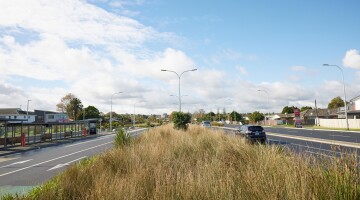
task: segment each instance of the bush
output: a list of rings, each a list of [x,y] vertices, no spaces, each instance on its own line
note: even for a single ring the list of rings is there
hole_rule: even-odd
[[[132,141],[132,139],[130,135],[126,132],[125,131],[124,129],[119,129],[121,130],[117,131],[114,143],[115,147],[119,148],[120,147],[124,147],[122,146],[127,145],[131,143]]]
[[[189,113],[177,112],[173,112],[173,116],[174,128],[177,129],[187,130],[187,124],[191,122],[191,114]]]

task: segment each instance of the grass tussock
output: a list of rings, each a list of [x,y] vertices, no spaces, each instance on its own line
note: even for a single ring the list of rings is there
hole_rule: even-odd
[[[219,132],[192,126],[187,132],[175,130],[170,126],[155,128],[133,141],[107,152],[107,153],[69,168],[65,172],[48,183],[32,191],[25,199],[297,199],[360,199],[358,164],[355,157],[334,159],[321,162],[317,159],[298,156],[275,146],[255,145],[246,144],[241,138],[229,136]]]

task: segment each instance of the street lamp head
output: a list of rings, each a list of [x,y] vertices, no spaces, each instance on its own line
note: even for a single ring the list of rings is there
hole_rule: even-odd
[[[166,71],[168,70],[162,69],[160,70],[162,71]]]
[[[329,66],[329,64],[323,64],[323,66]]]
[[[197,71],[196,67],[195,69],[190,70],[192,71]]]

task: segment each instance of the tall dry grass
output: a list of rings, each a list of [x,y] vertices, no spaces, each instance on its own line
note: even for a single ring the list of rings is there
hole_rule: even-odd
[[[154,128],[147,133],[125,146],[111,150],[100,156],[87,160],[76,166],[72,166],[61,175],[50,182],[32,191],[26,198],[31,199],[251,199],[359,199],[359,166],[355,157],[319,161],[311,157],[304,157],[290,153],[276,146],[256,145],[246,144],[241,138],[228,136],[220,132],[193,126],[186,132],[175,130],[170,126]]]

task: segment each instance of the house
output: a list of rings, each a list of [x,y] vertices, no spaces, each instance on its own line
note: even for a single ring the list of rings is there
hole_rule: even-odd
[[[301,113],[301,119],[305,120],[310,119],[323,118],[331,119],[335,119],[339,118],[339,113],[337,108],[331,109],[323,109],[319,108],[317,109],[309,109],[302,112]]]
[[[58,123],[67,122],[69,121],[68,116],[66,113],[58,112],[49,111],[39,110],[35,110],[34,112],[36,116],[36,120],[35,118],[36,123]]]
[[[28,111],[24,111],[19,108],[0,108],[0,119],[14,119],[14,121],[8,121],[8,123],[31,123],[35,122],[35,113],[33,112]]]
[[[271,121],[271,124],[275,125],[286,124],[293,124],[294,122],[294,113],[287,114],[283,114],[279,113],[277,114],[272,114],[270,117],[269,121]]]
[[[338,119],[339,117],[339,110],[338,108],[330,109],[323,109],[320,108],[316,109],[309,109],[301,112],[300,116],[303,124],[311,125],[315,125],[316,123],[316,118],[329,119]]]
[[[284,120],[282,121],[289,120],[293,120],[294,116],[294,113],[288,114],[282,114],[278,113],[280,114],[274,114],[270,116],[270,120]]]
[[[348,117],[351,118],[356,119],[360,119],[360,95],[356,97],[352,99],[351,99],[347,105],[348,109]]]
[[[167,113],[163,113],[162,118],[162,119],[167,120],[168,118],[168,114]]]

